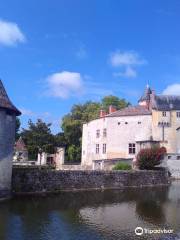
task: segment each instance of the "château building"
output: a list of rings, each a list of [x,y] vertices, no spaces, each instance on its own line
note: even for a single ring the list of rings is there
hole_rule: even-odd
[[[141,148],[149,147],[153,145],[157,145],[166,147],[170,159],[175,154],[180,154],[180,96],[162,95],[157,95],[148,85],[143,94],[139,100],[137,106],[129,106],[123,109],[117,110],[112,106],[109,107],[109,112],[107,113],[101,109],[99,118],[89,122],[83,125],[82,144],[82,166],[95,169],[102,169],[112,165],[118,161],[132,161]],[[176,157],[180,159],[180,156]]]

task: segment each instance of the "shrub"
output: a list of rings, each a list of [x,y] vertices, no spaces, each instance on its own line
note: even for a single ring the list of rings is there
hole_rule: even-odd
[[[113,170],[131,170],[132,169],[131,165],[130,165],[126,163],[125,163],[121,162],[123,163],[119,162],[113,167]]]
[[[164,157],[166,153],[166,148],[164,147],[155,147],[151,148],[141,149],[139,153],[137,155],[137,165],[139,168],[140,169],[153,169],[155,166],[160,164]]]

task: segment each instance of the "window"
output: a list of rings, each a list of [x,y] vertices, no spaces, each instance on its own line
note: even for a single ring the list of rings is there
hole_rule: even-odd
[[[118,126],[119,125],[122,123],[118,122]]]
[[[96,137],[99,138],[100,136],[100,130],[96,130]]]
[[[129,143],[129,154],[135,154],[136,150],[135,143]]]
[[[106,152],[106,144],[103,144],[103,154],[107,153]]]
[[[180,118],[180,112],[176,112],[177,119],[178,118]]]
[[[83,150],[83,155],[85,155],[85,150]]]
[[[161,127],[162,126],[162,122],[158,122],[158,126]]]
[[[171,159],[171,156],[168,156],[168,159]]]
[[[105,127],[103,130],[103,137],[106,137],[107,135],[107,129]]]
[[[125,124],[128,124],[128,122],[125,122]]]
[[[140,120],[139,122],[138,120],[138,124],[141,124]]]
[[[99,144],[96,144],[96,154],[99,154]]]
[[[162,113],[163,118],[164,117],[166,117],[166,112],[164,110]]]

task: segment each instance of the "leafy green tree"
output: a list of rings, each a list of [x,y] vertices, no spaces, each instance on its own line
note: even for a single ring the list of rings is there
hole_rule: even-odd
[[[74,145],[70,145],[67,150],[68,156],[68,160],[72,162],[73,162],[78,159],[78,161],[81,157],[81,151],[80,147],[78,147]]]
[[[28,125],[28,129],[23,129],[21,133],[21,135],[23,138],[27,146],[30,160],[31,159],[37,159],[37,156],[39,148],[48,153],[54,153],[54,148],[56,143],[55,138],[51,132],[50,128],[51,124],[49,123],[47,124],[40,119],[38,119],[36,123],[34,123],[30,120],[29,119]]]
[[[120,99],[119,97],[111,95],[107,96],[105,96],[102,100],[102,108],[107,111],[108,111],[109,106],[111,105],[115,107],[116,107],[117,110],[119,110],[126,107],[130,105],[131,104],[124,99]]]
[[[64,132],[59,132],[58,134],[54,135],[55,143],[56,146],[59,147],[63,147],[61,146],[66,147],[67,146],[67,142],[64,135]]]

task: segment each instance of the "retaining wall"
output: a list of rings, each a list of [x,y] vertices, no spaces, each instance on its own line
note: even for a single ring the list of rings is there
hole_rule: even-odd
[[[79,170],[75,171],[67,170],[69,171],[44,169],[33,168],[13,168],[12,185],[12,189],[14,193],[26,193],[49,192],[53,192],[65,190],[105,189],[115,189],[127,187],[134,187],[164,185],[169,185],[169,179],[167,171],[163,170],[149,171],[96,171],[89,170],[87,171]]]

